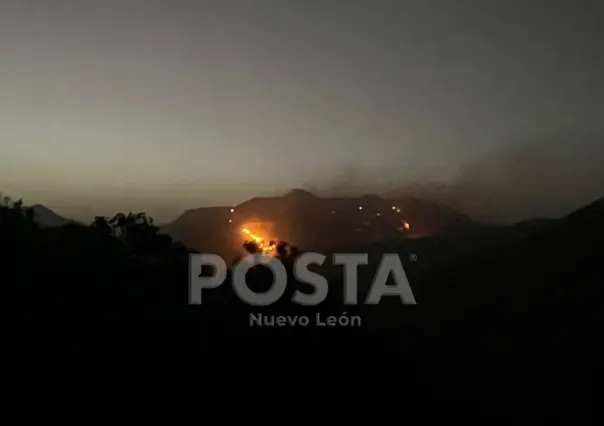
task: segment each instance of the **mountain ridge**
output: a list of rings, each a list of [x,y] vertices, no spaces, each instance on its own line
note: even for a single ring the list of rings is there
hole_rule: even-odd
[[[80,222],[70,219],[66,218],[58,214],[49,208],[41,204],[36,204],[29,207],[33,210],[34,220],[40,227],[47,228],[58,227],[67,225],[72,224],[76,224]]]
[[[358,196],[336,197],[319,196],[302,189],[294,189],[282,195],[269,197],[253,197],[233,207],[208,207],[189,210],[175,220],[162,226],[162,231],[191,247],[199,250],[220,245],[218,240],[235,238],[230,244],[238,244],[237,231],[251,223],[264,229],[270,228],[272,234],[266,239],[280,239],[307,246],[314,246],[328,240],[354,241],[386,238],[398,238],[402,227],[407,226],[407,233],[419,235],[459,231],[477,225],[472,219],[448,207],[410,197],[400,197],[396,199],[388,199],[375,194],[365,194]]]

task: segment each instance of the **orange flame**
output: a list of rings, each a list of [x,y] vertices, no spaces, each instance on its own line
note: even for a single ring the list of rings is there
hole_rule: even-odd
[[[252,241],[256,242],[259,247],[264,253],[269,254],[273,254],[276,248],[276,244],[267,244],[263,238],[255,234],[248,229],[243,227],[242,233],[249,237]]]

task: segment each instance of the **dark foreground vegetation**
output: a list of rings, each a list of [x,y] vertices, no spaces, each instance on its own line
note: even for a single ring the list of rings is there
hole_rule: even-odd
[[[595,379],[602,358],[597,355],[602,336],[601,313],[604,249],[604,199],[560,219],[532,222],[501,228],[479,228],[461,235],[417,240],[398,246],[375,245],[370,250],[377,261],[359,271],[359,292],[366,292],[381,252],[399,252],[418,303],[414,307],[386,298],[378,306],[341,306],[341,282],[331,281],[328,299],[317,308],[300,307],[288,301],[294,289],[305,285],[293,282],[282,300],[268,308],[251,308],[237,300],[228,283],[205,294],[202,306],[188,306],[188,259],[191,251],[162,235],[145,214],[98,218],[89,226],[75,224],[42,230],[22,203],[6,201],[0,209],[0,233],[4,302],[9,314],[3,350],[8,403],[23,421],[32,418],[61,421],[166,422],[177,425],[187,420],[229,423],[350,423],[354,422],[426,424],[456,421],[491,423],[506,422],[539,424],[553,420],[589,425],[595,414]],[[249,327],[249,312],[277,315],[361,316],[362,327]],[[267,278],[264,270],[250,271],[250,286],[263,287]],[[292,262],[290,253],[283,255],[286,265]]]

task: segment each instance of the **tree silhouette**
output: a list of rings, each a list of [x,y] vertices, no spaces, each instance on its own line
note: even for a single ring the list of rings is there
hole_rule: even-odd
[[[282,241],[277,244],[276,248],[277,256],[282,259],[288,258],[290,253],[290,244],[284,241]]]
[[[110,224],[108,219],[104,216],[95,216],[93,223],[89,226],[92,228],[96,230],[105,235],[110,235],[112,232],[112,228]]]
[[[109,220],[109,224],[113,229],[117,236],[121,236],[126,231],[127,221],[127,216],[122,213],[118,213],[110,219]]]
[[[34,218],[35,214],[34,209],[30,207],[26,207],[28,208],[25,208],[25,218],[27,223],[33,225],[37,225]]]
[[[0,202],[2,205],[2,207],[10,207],[11,203],[12,205],[11,197],[9,196],[5,196],[4,194],[0,193]]]
[[[174,247],[172,243],[172,239],[166,235],[158,235],[159,228],[154,225],[154,220],[143,212],[135,213],[129,212],[128,214],[118,213],[108,220],[102,217],[97,217],[93,223],[93,227],[106,230],[105,223],[112,230],[112,234],[116,236],[127,248],[133,255],[146,255],[163,253]]]
[[[255,254],[260,252],[260,249],[258,245],[253,241],[246,241],[243,245],[244,250],[248,253],[251,254]]]
[[[28,229],[34,229],[39,228],[34,217],[34,210],[30,207],[25,207],[22,199],[15,201],[9,196],[3,196],[0,193],[0,199],[1,203],[0,208],[0,223],[6,225],[14,230],[27,228]]]

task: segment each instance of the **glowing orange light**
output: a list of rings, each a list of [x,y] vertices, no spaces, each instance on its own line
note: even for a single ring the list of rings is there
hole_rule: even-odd
[[[273,255],[276,250],[276,245],[271,239],[270,243],[266,240],[260,236],[251,231],[247,228],[242,228],[241,232],[246,235],[246,240],[254,242],[258,247],[261,252],[267,255]]]

